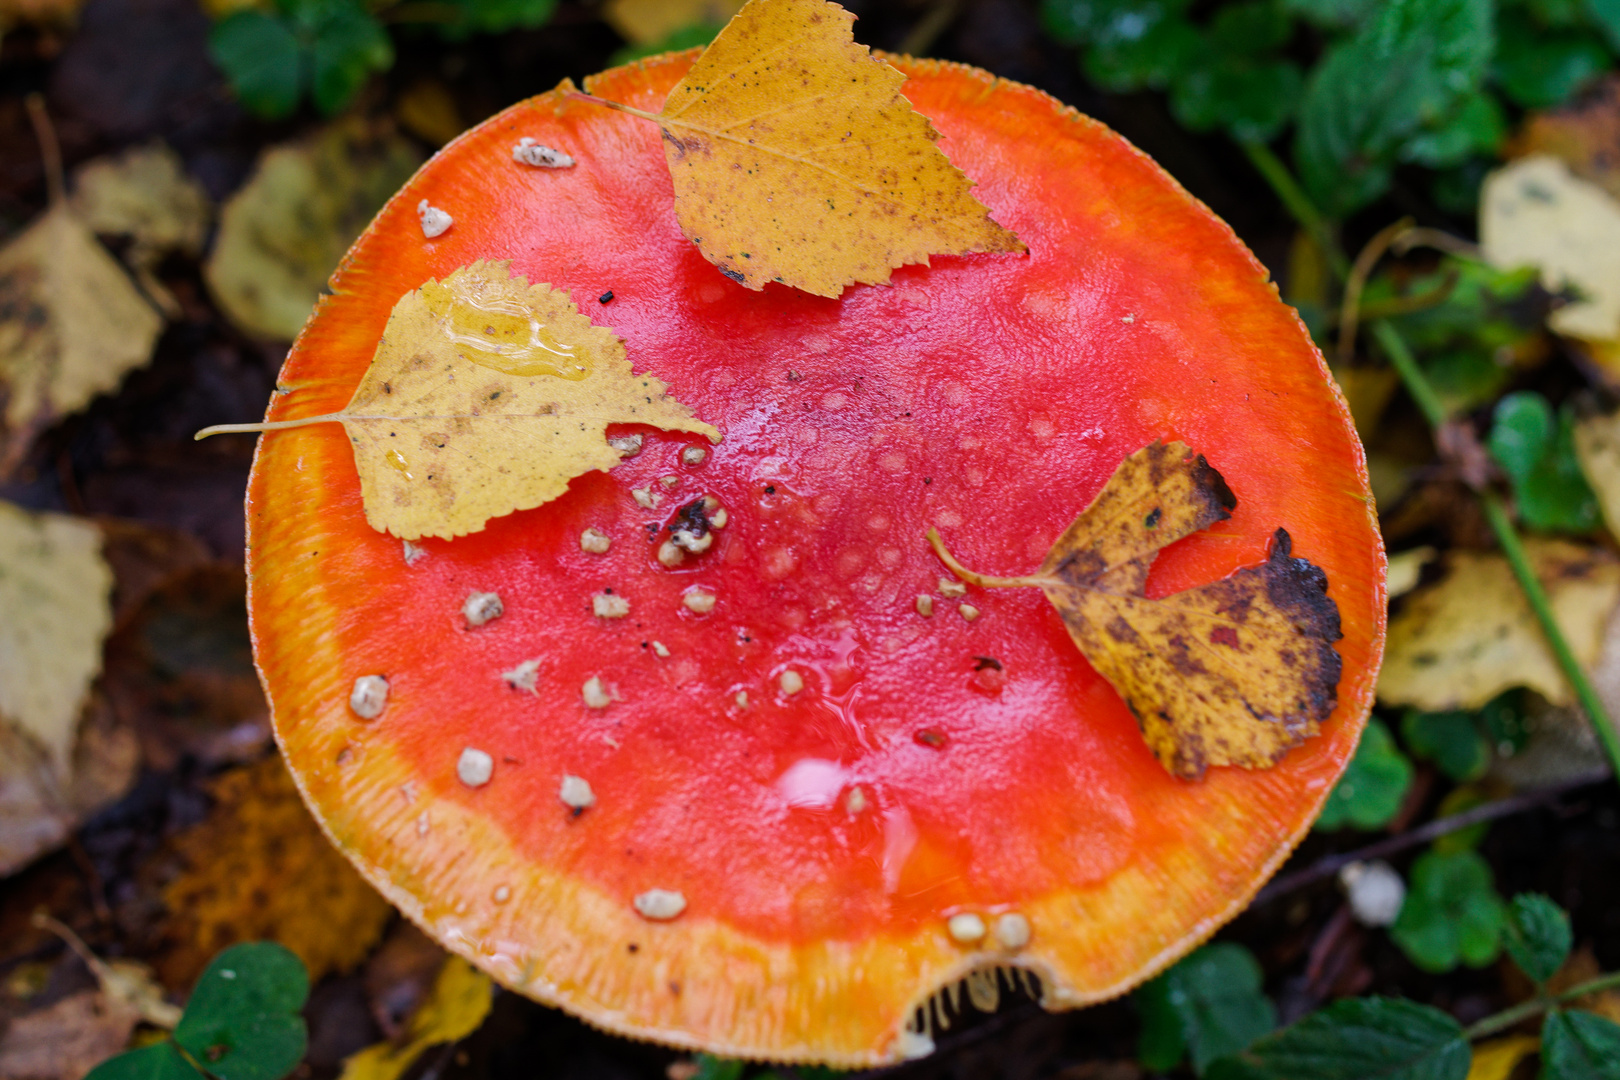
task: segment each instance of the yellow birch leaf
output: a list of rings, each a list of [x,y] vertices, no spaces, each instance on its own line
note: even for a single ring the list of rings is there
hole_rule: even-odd
[[[1505,558],[1495,553],[1454,552],[1449,558],[1445,578],[1408,596],[1399,615],[1391,620],[1377,694],[1380,702],[1434,711],[1478,709],[1507,688],[1532,687],[1554,704],[1573,704],[1574,697]],[[1601,549],[1552,540],[1528,540],[1526,550],[1548,594],[1556,618],[1578,661],[1590,671],[1600,657],[1606,625],[1620,598],[1620,563]]]
[[[492,979],[461,958],[452,956],[443,964],[430,995],[413,1015],[401,1043],[383,1042],[367,1047],[346,1060],[340,1080],[396,1080],[408,1070],[426,1049],[436,1044],[456,1042],[476,1032],[491,1009],[493,986]]]
[[[430,535],[447,539],[480,531],[489,519],[541,505],[562,494],[572,479],[592,470],[608,471],[620,462],[620,452],[608,445],[604,431],[611,424],[641,424],[701,434],[718,443],[721,433],[668,395],[667,385],[649,375],[633,375],[624,345],[609,328],[593,325],[563,292],[510,275],[509,263],[479,261],[405,295],[395,306],[371,364],[345,411],[267,425],[221,425],[201,432],[280,429],[328,421],[342,422],[352,442],[368,523],[407,541]]]
[[[1613,536],[1620,538],[1620,413],[1585,417],[1577,423],[1574,433],[1575,450],[1581,469],[1597,497],[1604,520]]]
[[[659,115],[607,103],[660,124],[675,191],[675,211],[682,230],[725,275],[754,290],[773,280],[818,295],[836,298],[849,283],[886,284],[896,266],[928,262],[929,255],[1024,251],[1021,241],[990,218],[988,209],[971,194],[972,183],[935,144],[938,134],[899,92],[906,76],[852,40],[853,15],[827,0],[751,0],[725,28],[668,96]]]
[[[57,419],[82,409],[98,394],[115,389],[127,372],[148,362],[163,319],[139,293],[123,269],[66,205],[55,205],[0,252],[0,410],[0,477],[13,468],[35,435]]]
[[[1289,533],[1278,528],[1269,557],[1259,566],[1242,568],[1222,580],[1152,600],[1141,591],[1159,549],[1229,516],[1237,501],[1216,470],[1182,443],[1153,443],[1126,458],[1091,504],[1059,538],[1034,576],[995,579],[966,569],[945,550],[938,532],[930,528],[927,536],[944,562],[963,580],[982,587],[1038,586],[1059,612],[1074,642],[1093,667],[1117,690],[1138,721],[1149,748],[1172,775],[1199,778],[1210,764],[1262,768],[1276,764],[1288,750],[1314,734],[1334,707],[1342,662],[1332,643],[1340,638],[1338,608],[1326,595],[1326,574],[1306,560],[1292,557]]]
[[[1482,1043],[1474,1048],[1472,1061],[1466,1080],[1508,1080],[1520,1062],[1527,1056],[1539,1050],[1540,1042],[1539,1037],[1528,1035],[1514,1035]]]
[[[608,0],[603,9],[603,18],[627,41],[641,45],[662,42],[678,31],[691,26],[722,24],[734,16],[742,5],[742,0]]]

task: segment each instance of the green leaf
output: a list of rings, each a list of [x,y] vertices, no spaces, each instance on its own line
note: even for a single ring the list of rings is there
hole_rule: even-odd
[[[1179,1062],[1183,1046],[1190,1054],[1194,1071],[1201,1076],[1212,1061],[1239,1051],[1275,1028],[1276,1016],[1272,1002],[1261,992],[1263,973],[1249,950],[1237,944],[1220,943],[1199,948],[1147,986],[1138,998],[1144,1017],[1143,1037],[1139,1045],[1145,1066],[1163,1072]]]
[[[450,0],[448,5],[454,14],[449,20],[433,23],[440,36],[452,41],[460,41],[474,33],[499,33],[514,29],[533,29],[545,24],[555,12],[557,0]]]
[[[1507,910],[1495,890],[1489,865],[1474,851],[1442,853],[1430,851],[1413,863],[1406,899],[1389,935],[1419,969],[1436,973],[1449,971],[1460,962],[1476,968],[1487,965],[1498,955]]]
[[[1506,396],[1497,404],[1487,445],[1493,457],[1509,477],[1520,516],[1530,528],[1584,532],[1599,525],[1597,500],[1580,468],[1574,449],[1574,412],[1568,405],[1555,417],[1546,399],[1533,391],[1521,391]]]
[[[741,1059],[728,1059],[705,1053],[699,1053],[695,1059],[698,1069],[692,1080],[740,1080],[746,1068],[747,1062]]]
[[[1164,10],[1155,4],[1143,4],[1143,11],[1116,21],[1084,54],[1083,69],[1091,80],[1104,89],[1114,92],[1126,92],[1144,88],[1161,89],[1196,55],[1202,44],[1198,31],[1177,14]]]
[[[1620,1026],[1591,1012],[1554,1010],[1547,1015],[1542,1028],[1542,1080],[1620,1080]]]
[[[302,62],[300,45],[292,28],[281,18],[259,10],[240,10],[228,15],[211,27],[208,52],[224,73],[233,92],[246,108],[262,118],[277,119],[290,115],[297,106],[302,90]]]
[[[1610,68],[1610,57],[1603,45],[1589,34],[1549,32],[1538,28],[1525,19],[1512,19],[1512,12],[1504,13],[1502,33],[1493,68],[1494,77],[1514,104],[1533,109],[1547,109],[1563,104],[1581,88]]]
[[[1219,53],[1228,55],[1259,56],[1271,53],[1287,44],[1294,28],[1285,5],[1271,0],[1249,0],[1245,2],[1226,5],[1218,9],[1211,19],[1208,27],[1210,44]]]
[[[1433,761],[1444,774],[1454,780],[1465,781],[1476,779],[1486,771],[1491,761],[1492,749],[1472,714],[1458,711],[1431,713],[1409,710],[1402,716],[1402,737],[1408,749],[1417,757]]]
[[[1442,128],[1468,96],[1478,91],[1495,46],[1491,0],[1388,0],[1350,39],[1329,49],[1309,80],[1301,108],[1296,153],[1302,181],[1326,213],[1338,217],[1376,198],[1387,189],[1396,155],[1403,145],[1422,131]]]
[[[1509,917],[1503,940],[1504,947],[1517,965],[1537,983],[1545,983],[1555,975],[1568,957],[1573,943],[1571,923],[1567,914],[1547,896],[1533,893],[1522,893],[1514,896],[1509,906]]]
[[[1258,1042],[1239,1054],[1218,1060],[1205,1075],[1211,1080],[1435,1080],[1465,1080],[1472,1055],[1461,1026],[1447,1014],[1430,1007],[1403,1000],[1373,997],[1342,1000]]]
[[[172,1041],[166,1038],[163,1041],[119,1054],[102,1062],[85,1075],[84,1080],[203,1080],[202,1076],[179,1052]]]
[[[1332,30],[1342,30],[1356,27],[1377,8],[1380,0],[1285,0],[1287,10],[1322,28]]]
[[[281,1080],[302,1060],[307,1040],[306,1024],[300,1013],[309,991],[308,975],[301,961],[287,949],[270,941],[235,945],[216,956],[200,978],[174,1035],[176,1043],[219,1080]]]
[[[1316,829],[1326,831],[1349,826],[1365,830],[1381,828],[1391,820],[1401,807],[1413,777],[1413,766],[1397,746],[1387,726],[1376,717],[1368,721],[1355,755],[1325,804],[1316,824]]]
[[[1453,166],[1473,156],[1495,154],[1507,130],[1507,121],[1501,107],[1492,95],[1484,92],[1477,92],[1465,98],[1449,119],[1439,126],[1420,133],[1405,142],[1398,153],[1401,161],[1437,168]]]
[[[1304,79],[1296,65],[1285,60],[1253,61],[1233,52],[1217,50],[1208,63],[1188,65],[1173,76],[1169,105],[1178,122],[1195,131],[1223,129],[1239,142],[1266,142],[1276,136],[1292,118]]]
[[[365,8],[352,0],[321,0],[313,6],[313,42],[311,50],[312,76],[312,97],[317,109],[327,115],[339,110],[350,102],[372,72],[386,70],[392,65],[394,57],[392,43],[380,24]]]
[[[1620,52],[1620,0],[1586,0],[1586,11],[1591,20],[1605,35],[1611,49]]]

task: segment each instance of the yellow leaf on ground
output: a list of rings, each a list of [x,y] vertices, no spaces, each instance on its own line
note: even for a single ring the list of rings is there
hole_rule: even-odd
[[[1508,1080],[1520,1062],[1529,1055],[1539,1050],[1540,1042],[1539,1037],[1528,1035],[1515,1035],[1484,1042],[1474,1047],[1472,1061],[1466,1080]]]
[[[380,208],[421,163],[420,154],[401,136],[374,132],[357,119],[335,123],[310,139],[270,148],[262,155],[250,180],[223,206],[215,244],[203,272],[212,294],[229,319],[250,336],[289,341],[299,332],[338,261]]]
[[[476,1032],[491,1009],[493,989],[492,979],[461,958],[452,956],[446,960],[428,997],[411,1018],[401,1043],[384,1042],[368,1047],[346,1060],[340,1080],[396,1080],[408,1070],[426,1049],[436,1044],[456,1042]]]
[[[0,478],[14,468],[34,436],[59,418],[80,410],[99,394],[116,388],[127,372],[148,362],[163,319],[134,287],[124,270],[66,205],[56,205],[0,251],[0,465]]]
[[[1620,539],[1620,413],[1583,418],[1577,423],[1574,434],[1575,449],[1581,469],[1597,497],[1604,520],[1611,534]]]
[[[1418,585],[1424,567],[1435,559],[1437,551],[1428,545],[1389,555],[1386,582],[1387,596],[1392,600],[1413,590]]]
[[[603,18],[630,43],[645,45],[664,41],[677,31],[692,26],[725,24],[742,6],[743,0],[611,0],[603,7]]]
[[[201,251],[211,216],[211,205],[203,188],[186,174],[178,156],[166,144],[156,143],[115,156],[94,159],[77,169],[70,204],[78,216],[94,233],[129,236],[133,243],[132,262],[146,263],[171,250],[196,255]]]
[[[1574,176],[1562,161],[1547,155],[1535,155],[1512,163],[1487,176],[1481,193],[1479,232],[1486,260],[1505,270],[1529,264],[1540,268],[1543,283],[1552,291],[1574,286],[1581,298],[1554,311],[1547,321],[1556,332],[1581,339],[1620,339],[1620,204],[1598,185]]]
[[[76,726],[91,684],[101,666],[103,639],[111,627],[112,574],[101,554],[101,534],[92,524],[64,515],[31,513],[0,501],[0,629],[0,719],[17,725],[45,750],[59,777],[67,777]]]
[[[659,115],[615,106],[659,123],[674,184],[676,216],[683,231],[725,275],[753,290],[774,280],[818,295],[837,297],[849,283],[885,284],[896,266],[928,262],[929,255],[1024,251],[1024,246],[971,193],[972,182],[934,144],[939,135],[899,92],[906,77],[852,40],[852,14],[825,0],[750,0],[669,94]]]
[[[1462,551],[1451,554],[1444,579],[1409,595],[1400,614],[1391,621],[1378,688],[1378,699],[1387,705],[1408,705],[1431,711],[1477,709],[1506,689],[1530,686],[1556,705],[1573,702],[1573,695],[1504,556]],[[1601,549],[1551,540],[1529,540],[1525,544],[1538,576],[1547,590],[1556,618],[1578,661],[1589,670],[1600,656],[1606,624],[1620,597],[1620,562]]]
[[[1026,578],[992,578],[966,570],[945,549],[935,529],[927,535],[942,559],[962,579],[982,587],[1039,586],[1057,609],[1081,653],[1119,693],[1137,719],[1149,748],[1171,774],[1199,778],[1210,764],[1266,768],[1316,731],[1334,707],[1342,660],[1332,645],[1340,636],[1337,606],[1326,596],[1326,574],[1306,560],[1292,557],[1289,534],[1278,528],[1268,560],[1207,585],[1151,600],[1141,590],[1159,549],[1227,517],[1237,501],[1217,472],[1183,443],[1153,443],[1125,459],[1096,498],[1056,542],[1037,573]]]
[[[275,939],[301,957],[315,982],[329,971],[346,971],[359,963],[379,940],[393,910],[328,841],[307,810],[279,755],[227,773],[210,788],[217,803],[204,821],[178,837],[174,844],[185,867],[162,891],[172,919],[165,933],[175,948],[160,960],[160,970],[169,985],[189,985],[217,951],[239,941]]]
[[[539,506],[562,494],[572,479],[592,470],[610,471],[622,455],[606,442],[605,429],[611,424],[641,424],[701,434],[719,443],[720,433],[670,396],[666,385],[652,376],[633,374],[623,343],[609,328],[593,325],[563,292],[510,275],[509,263],[479,261],[405,295],[395,306],[368,371],[344,412],[268,425],[269,430],[334,420],[343,423],[353,445],[367,519],[374,528],[411,541],[429,535],[448,539],[482,530],[488,519]],[[260,429],[258,425],[212,427],[206,431]]]

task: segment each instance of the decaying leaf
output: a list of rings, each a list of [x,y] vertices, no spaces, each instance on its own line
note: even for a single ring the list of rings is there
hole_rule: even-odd
[[[648,375],[633,375],[624,345],[609,328],[593,325],[563,292],[510,275],[509,263],[479,261],[403,296],[394,308],[370,367],[344,412],[263,426],[270,430],[327,421],[342,422],[352,441],[368,523],[409,541],[428,535],[447,539],[481,530],[489,519],[538,506],[564,493],[570,480],[592,470],[607,471],[619,462],[621,453],[607,444],[605,430],[611,424],[641,424],[701,434],[719,443],[720,433],[670,396],[664,383]]]
[[[59,777],[67,777],[75,728],[93,680],[101,665],[102,642],[111,625],[112,574],[101,554],[101,535],[93,525],[64,515],[31,513],[0,501],[0,610],[6,614],[0,620],[0,721],[17,725],[43,748]]]
[[[1498,554],[1461,551],[1451,554],[1443,580],[1412,593],[1390,625],[1378,687],[1378,700],[1389,705],[1410,705],[1426,711],[1474,710],[1511,687],[1531,687],[1556,704],[1569,704],[1574,697],[1505,558]],[[1529,540],[1525,545],[1565,636],[1581,666],[1590,669],[1600,656],[1606,625],[1620,595],[1620,562],[1600,548],[1552,540]]]
[[[98,394],[115,389],[127,372],[148,362],[163,319],[139,293],[121,267],[66,204],[54,206],[0,252],[0,477],[14,468],[34,436],[55,421],[84,407]]]
[[[435,981],[431,994],[412,1016],[401,1043],[383,1042],[366,1048],[346,1061],[340,1080],[395,1080],[406,1073],[425,1050],[433,1045],[459,1041],[476,1031],[490,1011],[493,989],[492,979],[460,957],[452,956],[445,961]]]
[[[332,970],[347,970],[358,964],[378,941],[393,910],[329,843],[308,813],[280,757],[271,757],[251,766],[228,772],[211,787],[216,804],[207,819],[176,839],[176,850],[186,867],[162,892],[172,917],[166,933],[175,948],[164,957],[159,967],[169,985],[189,985],[217,951],[239,941],[266,939],[280,942],[304,960],[313,981]]]
[[[203,272],[216,301],[234,324],[253,336],[290,341],[302,327],[327,280],[347,249],[382,205],[420,165],[419,153],[401,136],[374,131],[356,119],[333,124],[309,140],[269,148],[260,158],[253,176],[222,208],[217,239]]]
[[[1038,586],[1058,610],[1081,653],[1120,694],[1137,719],[1149,748],[1170,773],[1186,778],[1200,777],[1208,765],[1272,766],[1290,749],[1315,734],[1334,706],[1342,662],[1332,643],[1340,638],[1338,609],[1326,595],[1326,574],[1306,560],[1292,557],[1290,535],[1278,528],[1268,560],[1206,585],[1152,600],[1142,593],[1152,563],[1161,548],[1227,517],[1237,501],[1218,473],[1183,443],[1153,443],[1125,459],[1095,499],[1056,542],[1036,574],[1024,578],[996,579],[966,570],[946,551],[936,530],[927,535],[942,559],[962,579],[983,587]]]
[[[1435,559],[1437,552],[1432,546],[1423,546],[1389,555],[1386,582],[1387,596],[1392,600],[1413,590],[1418,585],[1424,567]]]
[[[196,256],[201,251],[211,215],[210,200],[199,184],[187,176],[178,156],[164,143],[154,143],[111,157],[93,159],[77,170],[70,202],[76,214],[94,233],[127,236],[132,240],[131,261],[147,265],[163,252],[179,251]]]
[[[1539,1049],[1540,1041],[1536,1036],[1520,1034],[1508,1036],[1484,1042],[1474,1047],[1472,1060],[1465,1080],[1508,1080],[1521,1061]]]
[[[1620,413],[1586,417],[1576,424],[1574,438],[1576,452],[1582,471],[1597,497],[1602,516],[1611,533],[1620,539]]]
[[[1620,144],[1620,77],[1611,73],[1565,107],[1554,110],[1533,112],[1526,116],[1523,126],[1504,149],[1510,159],[1547,154],[1563,161],[1575,175],[1599,185],[1613,197],[1620,199],[1620,161],[1615,160],[1614,147]]]
[[[742,0],[608,0],[602,10],[603,18],[630,43],[646,45],[664,41],[677,31],[695,25],[721,25],[731,19],[742,6]]]
[[[1582,298],[1553,312],[1547,323],[1559,333],[1584,339],[1609,340],[1620,338],[1620,203],[1597,185],[1573,175],[1564,163],[1548,155],[1536,155],[1511,163],[1488,176],[1481,193],[1479,232],[1487,260],[1503,270],[1531,264],[1540,268],[1544,285],[1553,292],[1573,285]]]
[[[164,989],[155,981],[150,967],[138,961],[123,959],[104,960],[93,952],[72,929],[48,915],[36,911],[32,921],[36,927],[49,930],[61,938],[94,974],[106,1002],[113,1007],[132,1010],[139,1019],[160,1028],[172,1030],[179,1024],[183,1010],[166,1000]]]
[[[774,280],[821,296],[837,297],[849,283],[885,284],[896,266],[928,262],[929,255],[1022,251],[1025,247],[971,193],[972,182],[934,145],[939,135],[899,92],[906,77],[852,40],[853,15],[827,0],[750,0],[669,94],[659,115],[614,105],[660,124],[674,185],[676,214],[682,230],[726,276],[754,290]]]
[[[79,1080],[97,1064],[123,1050],[141,1017],[138,1011],[126,1003],[111,1000],[99,990],[84,990],[63,998],[46,1007],[13,1019],[0,1038],[0,1076],[10,1080]]]

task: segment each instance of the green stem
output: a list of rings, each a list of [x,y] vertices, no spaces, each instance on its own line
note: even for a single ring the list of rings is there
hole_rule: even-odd
[[[1449,418],[1449,413],[1410,350],[1394,326],[1386,320],[1377,320],[1370,325],[1373,335],[1398,373],[1405,388],[1423,413],[1432,429],[1439,429]]]
[[[1319,212],[1286,166],[1266,144],[1256,141],[1240,141],[1240,145],[1249,159],[1298,223],[1310,233],[1326,256],[1337,278],[1342,282],[1349,275],[1350,263],[1339,246],[1333,224]]]
[[[1601,976],[1568,989],[1550,997],[1539,997],[1486,1017],[1464,1030],[1464,1037],[1472,1042],[1515,1026],[1523,1021],[1544,1013],[1556,1006],[1620,986],[1620,971]]]

